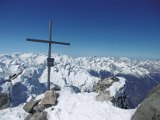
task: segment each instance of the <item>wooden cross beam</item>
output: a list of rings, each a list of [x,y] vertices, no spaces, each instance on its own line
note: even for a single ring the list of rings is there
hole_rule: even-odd
[[[47,60],[48,72],[48,78],[47,85],[47,89],[50,90],[50,77],[51,67],[54,66],[54,58],[51,58],[51,44],[57,44],[66,45],[70,45],[70,43],[61,42],[53,41],[52,40],[52,20],[50,20],[49,27],[49,36],[48,40],[33,39],[28,38],[26,39],[27,41],[36,42],[44,43],[48,43],[49,47],[48,48],[48,56]]]

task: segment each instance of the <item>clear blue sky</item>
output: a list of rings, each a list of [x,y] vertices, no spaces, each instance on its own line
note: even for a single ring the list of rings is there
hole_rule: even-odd
[[[160,0],[0,0],[0,53],[30,52],[47,52],[47,44],[43,44],[26,42],[25,40],[27,37],[43,39],[48,39],[48,22],[51,17],[53,21],[53,40],[58,41],[63,41],[72,43],[70,47],[58,45],[53,45],[52,51],[58,53],[62,54],[66,54],[76,56],[123,56],[141,58],[156,58],[160,59]]]

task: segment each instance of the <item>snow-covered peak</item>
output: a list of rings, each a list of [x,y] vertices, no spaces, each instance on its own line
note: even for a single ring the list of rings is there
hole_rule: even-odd
[[[141,61],[133,59],[126,58],[122,58],[104,57],[80,57],[75,59],[76,63],[81,67],[85,69],[90,69],[94,70],[98,72],[101,70],[108,71],[114,74],[114,75],[121,74],[131,75],[139,77],[143,77],[148,75],[153,72],[159,71],[160,69],[160,61],[143,60]],[[152,72],[151,70],[152,68]]]
[[[66,74],[72,74],[73,71],[74,73],[74,74],[80,71],[84,72],[91,70],[93,70],[97,72],[102,71],[102,70],[110,72],[114,75],[121,74],[131,75],[135,76],[140,77],[148,76],[149,74],[158,72],[160,69],[160,61],[156,60],[138,60],[126,58],[124,58],[102,57],[82,57],[74,58],[66,55],[62,55],[54,54],[51,56],[55,58],[55,65],[52,71],[57,71],[62,72],[64,70],[65,73],[66,71]],[[0,69],[6,71],[7,68],[12,74],[19,70],[20,69],[22,69],[26,67],[36,67],[40,65],[46,65],[46,61],[47,55],[43,54],[25,53],[21,54],[17,54],[5,55],[0,56]],[[62,71],[58,71],[61,70],[63,70]]]
[[[144,77],[149,76],[160,71],[160,61],[156,60],[138,60],[126,58],[100,57],[81,57],[75,58],[65,55],[51,54],[53,55],[51,56],[55,58],[55,65],[51,70],[51,82],[61,86],[62,87],[69,85],[77,86],[82,90],[91,89],[93,85],[99,81],[102,77],[100,76],[100,72],[103,71],[111,73],[111,76],[115,76],[121,74],[128,75],[132,75],[136,77]],[[21,81],[25,82],[26,77],[30,76],[30,79],[39,79],[40,83],[46,83],[47,79],[47,72],[46,61],[47,55],[39,53],[35,54],[36,53],[24,53],[22,54],[18,54],[4,55],[0,57],[0,70],[1,78],[6,79],[8,78],[13,75],[23,73],[19,76],[16,77],[18,78],[14,81],[16,82]],[[95,75],[91,74],[90,70],[91,71],[95,71],[94,72]],[[32,75],[36,73],[36,76]]]

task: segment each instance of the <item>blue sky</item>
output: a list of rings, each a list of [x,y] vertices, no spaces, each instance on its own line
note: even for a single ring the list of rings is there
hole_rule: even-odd
[[[124,56],[138,58],[153,58],[160,59],[160,14],[160,0],[0,0],[0,53],[34,52],[47,52],[47,44],[44,44],[25,42],[26,37],[44,39],[48,39],[48,22],[51,17],[53,21],[53,40],[58,41],[63,41],[72,43],[70,47],[58,45],[53,45],[52,51],[58,53],[62,54],[66,54],[74,56],[111,56],[115,57]]]

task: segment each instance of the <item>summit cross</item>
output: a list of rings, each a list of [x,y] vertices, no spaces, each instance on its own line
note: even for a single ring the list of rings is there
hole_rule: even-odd
[[[47,88],[49,91],[50,89],[50,79],[51,67],[55,66],[54,65],[54,58],[51,58],[51,44],[57,44],[66,45],[70,45],[70,43],[62,42],[52,41],[52,20],[50,20],[49,25],[49,36],[48,40],[34,39],[28,38],[25,40],[29,41],[34,42],[47,43],[48,43],[49,47],[48,45],[48,58],[47,59],[48,73]]]

